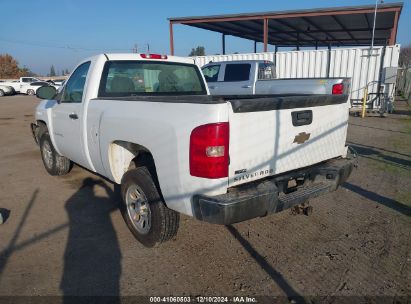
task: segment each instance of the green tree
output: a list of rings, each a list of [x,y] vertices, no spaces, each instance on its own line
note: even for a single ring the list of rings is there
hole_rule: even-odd
[[[50,69],[49,77],[50,76],[51,77],[56,76],[56,74],[55,69],[53,64]]]
[[[202,46],[197,46],[196,48],[192,48],[192,49],[189,55],[187,56],[205,56],[205,48]]]

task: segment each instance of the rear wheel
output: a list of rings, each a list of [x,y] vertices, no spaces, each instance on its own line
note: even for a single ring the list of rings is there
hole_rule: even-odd
[[[35,95],[35,91],[31,89],[27,90],[27,95]]]
[[[146,167],[141,167],[136,169],[131,170],[124,174],[121,185],[121,192],[123,203],[121,210],[124,219],[128,227],[138,241],[147,247],[152,247],[171,239],[177,234],[179,223],[179,214],[171,209],[167,208],[162,200],[150,174]]]
[[[52,143],[48,132],[45,132],[40,139],[40,146],[41,154],[43,162],[45,168],[49,174],[54,176],[59,175],[64,175],[68,173],[71,169],[72,165],[70,160],[65,157],[60,155],[55,149]]]
[[[5,96],[5,95],[4,91],[0,89],[0,97]]]

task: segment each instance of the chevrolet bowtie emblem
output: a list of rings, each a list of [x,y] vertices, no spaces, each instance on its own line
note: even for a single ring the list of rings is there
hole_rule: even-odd
[[[310,133],[308,133],[302,132],[295,136],[293,143],[301,144],[308,140],[310,137]]]

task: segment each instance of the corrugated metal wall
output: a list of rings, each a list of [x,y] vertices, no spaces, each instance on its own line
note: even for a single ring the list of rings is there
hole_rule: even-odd
[[[301,78],[328,77],[328,69],[329,71],[329,77],[350,77],[352,82],[350,98],[352,103],[357,103],[363,98],[364,90],[367,83],[369,84],[368,89],[371,94],[376,93],[378,85],[381,63],[383,63],[382,68],[389,67],[398,67],[398,62],[400,45],[384,47],[375,47],[372,52],[369,47],[355,48],[339,48],[331,49],[330,53],[328,49],[316,50],[259,53],[237,54],[221,55],[201,56],[195,57],[197,63],[200,67],[209,62],[243,60],[269,60],[276,63],[276,70],[278,78]],[[394,85],[392,84],[387,86],[385,91],[390,99],[394,97]],[[379,104],[375,104],[373,108],[378,108]],[[330,61],[328,67],[328,60],[330,56]]]

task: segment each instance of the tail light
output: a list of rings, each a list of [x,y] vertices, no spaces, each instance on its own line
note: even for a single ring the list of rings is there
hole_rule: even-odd
[[[228,177],[229,153],[229,122],[223,122],[221,123],[215,123],[203,125],[196,128],[191,132],[190,141],[190,174],[193,176],[214,179]]]
[[[153,54],[140,54],[141,57],[147,59],[166,59],[168,58],[167,55]]]
[[[343,94],[344,90],[344,84],[342,83],[338,83],[340,84],[334,84],[332,88],[332,94],[335,95],[339,95]]]

